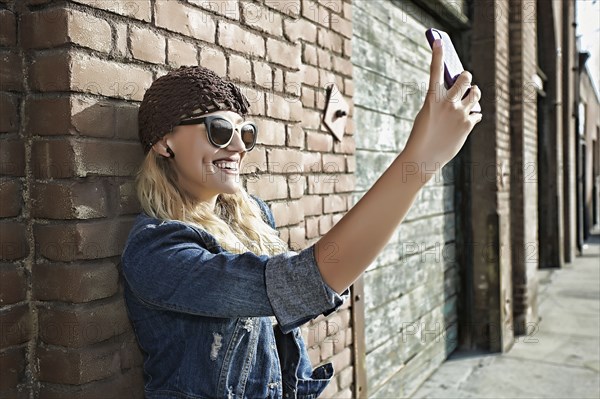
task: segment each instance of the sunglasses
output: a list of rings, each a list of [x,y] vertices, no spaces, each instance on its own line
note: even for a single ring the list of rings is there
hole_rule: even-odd
[[[233,139],[234,131],[234,124],[228,119],[219,115],[211,115],[209,116],[197,117],[181,121],[178,125],[187,125],[198,124],[204,122],[209,140],[213,145],[219,148],[224,148],[228,146]],[[250,120],[242,123],[241,127],[239,129],[242,140],[245,146],[246,151],[249,151],[253,149],[256,143],[258,130],[256,124]]]

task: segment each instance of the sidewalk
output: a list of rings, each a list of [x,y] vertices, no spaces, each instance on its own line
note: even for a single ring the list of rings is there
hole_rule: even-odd
[[[539,303],[539,330],[526,339],[522,336],[507,353],[461,356],[451,355],[421,386],[411,398],[600,398],[600,236],[598,228],[588,241],[582,256],[576,257],[573,263],[566,265],[564,269],[537,270],[540,282]]]

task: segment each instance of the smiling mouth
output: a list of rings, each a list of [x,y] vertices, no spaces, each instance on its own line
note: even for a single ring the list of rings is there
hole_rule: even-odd
[[[239,171],[239,164],[236,162],[213,162],[213,165],[222,170],[229,173],[238,173]]]

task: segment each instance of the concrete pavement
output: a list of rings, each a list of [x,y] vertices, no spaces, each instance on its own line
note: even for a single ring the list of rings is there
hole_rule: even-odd
[[[581,256],[576,257],[574,261],[562,269],[538,270],[540,285],[539,298],[539,330],[528,337],[516,337],[517,341],[507,353],[460,356],[452,355],[431,375],[411,397],[415,399],[430,398],[600,398],[600,230],[596,228]]]

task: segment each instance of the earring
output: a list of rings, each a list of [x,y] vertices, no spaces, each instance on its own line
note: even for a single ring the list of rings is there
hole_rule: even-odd
[[[171,148],[167,146],[166,149],[167,152],[169,153],[171,158],[175,158],[175,155]]]

